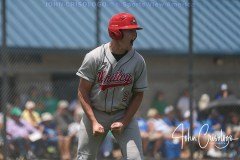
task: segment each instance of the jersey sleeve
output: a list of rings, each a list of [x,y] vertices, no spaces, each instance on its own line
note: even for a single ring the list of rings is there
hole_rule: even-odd
[[[142,92],[146,90],[147,90],[148,86],[147,73],[146,63],[145,63],[144,59],[141,60],[143,60],[139,66],[138,65],[136,73],[133,87],[133,91],[138,92]]]
[[[86,55],[83,61],[81,66],[76,74],[77,75],[84,79],[88,81],[93,82],[95,81],[96,73],[96,66],[95,59],[92,54],[91,52],[87,54]]]

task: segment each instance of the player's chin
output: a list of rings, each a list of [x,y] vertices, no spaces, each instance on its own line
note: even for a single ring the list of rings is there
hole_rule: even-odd
[[[127,46],[128,46],[128,50],[131,50],[134,44],[134,40],[130,40],[130,41]]]
[[[128,40],[130,41],[125,41],[124,46],[125,49],[129,51],[130,50],[132,49],[134,42],[134,40]]]

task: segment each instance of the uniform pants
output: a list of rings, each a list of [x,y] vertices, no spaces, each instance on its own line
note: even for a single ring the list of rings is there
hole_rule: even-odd
[[[123,118],[125,112],[124,110],[120,111],[113,115],[110,115],[104,112],[96,110],[93,110],[95,116],[98,122],[104,127],[105,133],[104,135],[98,136],[93,136],[92,127],[91,123],[87,117],[85,113],[84,114],[80,124],[79,138],[78,147],[77,160],[95,160],[100,146],[108,132],[112,123],[117,121]],[[120,133],[113,133],[113,135],[118,143],[120,147],[123,157],[124,160],[143,160],[142,143],[141,139],[138,124],[134,117],[127,127]]]

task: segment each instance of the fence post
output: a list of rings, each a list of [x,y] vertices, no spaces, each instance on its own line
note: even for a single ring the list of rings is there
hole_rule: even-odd
[[[8,69],[8,62],[6,46],[6,0],[2,0],[2,21],[2,41],[1,58],[2,78],[2,91],[1,95],[3,112],[4,116],[3,121],[3,133],[4,145],[3,152],[4,156],[4,160],[7,160],[8,154],[7,138],[6,137],[7,133],[6,132],[6,123],[7,119],[6,115],[7,113],[7,109],[8,93],[9,88],[8,83],[8,77],[7,73]]]
[[[101,36],[100,29],[100,21],[101,23],[100,16],[100,8],[101,10],[100,0],[96,0],[96,45],[99,46],[100,44],[100,34]]]
[[[188,39],[189,44],[188,47],[188,78],[189,88],[190,98],[189,103],[190,109],[189,107],[190,113],[190,135],[192,138],[193,134],[193,19],[192,4],[193,6],[192,0],[189,0],[189,11],[188,20],[189,24],[188,29],[189,29],[188,34],[189,32]],[[193,143],[194,142],[190,141],[190,150],[191,154],[190,155],[190,159],[193,159]]]

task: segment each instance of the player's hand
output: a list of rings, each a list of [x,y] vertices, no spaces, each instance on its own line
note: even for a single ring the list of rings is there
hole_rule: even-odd
[[[95,136],[99,135],[104,134],[105,130],[104,132],[104,127],[100,124],[97,122],[95,124],[94,122],[92,126],[93,130],[93,135]]]
[[[118,133],[121,133],[124,127],[123,123],[121,122],[115,122],[113,123],[112,123],[111,127],[111,131]]]

